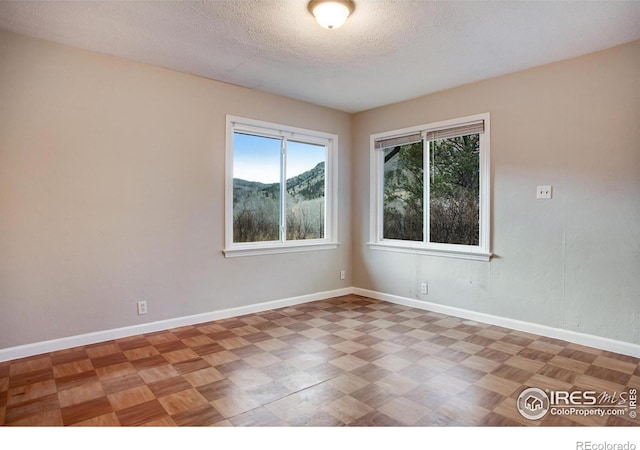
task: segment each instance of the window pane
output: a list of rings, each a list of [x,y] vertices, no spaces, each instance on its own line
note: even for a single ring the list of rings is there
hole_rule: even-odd
[[[459,137],[430,141],[430,167],[430,242],[454,244],[479,245],[479,133]]]
[[[251,242],[279,240],[280,218],[279,208],[280,200],[280,168],[281,140],[238,133],[234,133],[233,184],[233,242]]]
[[[388,239],[393,239],[417,241],[424,241],[423,230],[424,168],[423,153],[423,142],[384,149],[384,187],[383,210],[383,238]]]
[[[287,240],[318,239],[325,237],[325,180],[326,146],[288,141],[287,146],[286,168],[287,182]]]

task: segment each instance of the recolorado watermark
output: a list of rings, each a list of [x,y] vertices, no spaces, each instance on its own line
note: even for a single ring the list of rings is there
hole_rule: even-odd
[[[620,443],[604,442],[578,441],[576,443],[576,450],[636,450],[636,444],[631,442]]]
[[[531,387],[522,391],[517,400],[517,408],[521,415],[530,420],[538,420],[549,414],[557,416],[597,416],[601,417],[620,416],[632,419],[637,419],[637,389],[633,388],[620,392],[600,392],[588,390],[563,391],[559,390],[543,390],[539,388]],[[617,450],[619,447],[588,447],[584,447],[585,450]]]

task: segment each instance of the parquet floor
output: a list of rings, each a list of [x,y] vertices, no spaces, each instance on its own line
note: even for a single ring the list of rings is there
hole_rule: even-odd
[[[0,363],[0,425],[177,426],[451,426],[640,425],[640,419],[625,417],[546,416],[536,422],[523,418],[516,409],[516,400],[525,387],[618,392],[640,387],[639,359],[556,340],[352,295],[254,314],[96,344]]]

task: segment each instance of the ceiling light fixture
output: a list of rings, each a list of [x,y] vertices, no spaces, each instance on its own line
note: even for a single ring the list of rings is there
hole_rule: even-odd
[[[327,29],[336,29],[345,23],[350,14],[352,14],[355,8],[355,3],[351,0],[311,0],[308,5],[309,10],[321,26]]]

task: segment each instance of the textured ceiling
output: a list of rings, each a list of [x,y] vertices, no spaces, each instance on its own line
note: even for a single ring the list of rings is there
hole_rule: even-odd
[[[237,0],[233,1],[35,1],[0,1],[0,28],[32,36],[303,100],[349,112],[361,111],[484,79],[600,50],[640,38],[640,2],[588,1],[559,2],[529,1],[498,2],[355,0],[356,10],[343,27],[330,31],[319,27],[307,10],[307,0]]]

